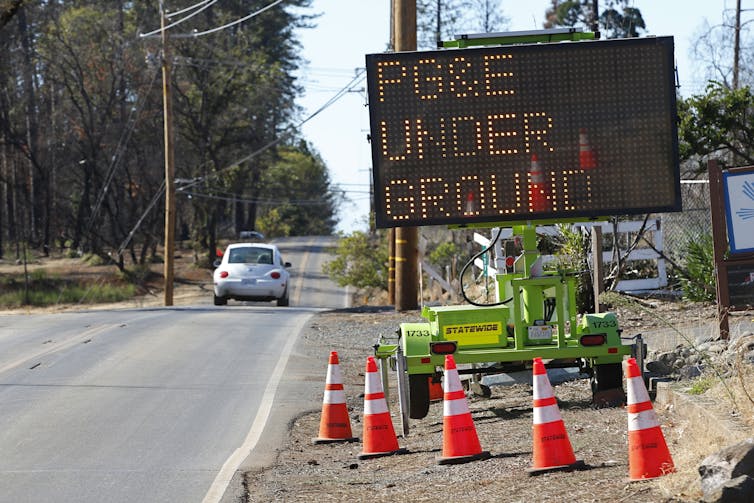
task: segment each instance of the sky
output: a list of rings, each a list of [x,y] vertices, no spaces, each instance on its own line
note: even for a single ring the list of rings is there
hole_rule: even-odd
[[[351,83],[358,70],[365,68],[365,54],[384,52],[389,38],[389,0],[313,0],[312,11],[321,15],[314,21],[317,27],[300,31],[299,36],[303,49],[303,57],[307,62],[300,75],[304,93],[298,102],[304,111],[303,117],[309,117]],[[367,229],[370,204],[369,187],[371,176],[371,150],[366,138],[369,131],[369,113],[366,104],[366,82],[362,82],[305,123],[301,132],[320,154],[327,165],[333,186],[345,192],[347,200],[340,206],[338,230],[346,233]],[[647,29],[644,35],[673,36],[681,95],[688,96],[703,90],[704,80],[695,76],[695,65],[689,54],[695,39],[705,22],[712,26],[722,23],[724,9],[735,9],[735,0],[633,0],[632,5],[641,11]],[[501,0],[503,13],[509,20],[509,31],[541,29],[545,11],[552,0]]]

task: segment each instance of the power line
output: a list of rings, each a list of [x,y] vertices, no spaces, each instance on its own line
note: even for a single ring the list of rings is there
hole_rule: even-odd
[[[198,14],[213,5],[218,0],[209,0],[207,3],[196,11],[177,21],[162,28],[157,29],[151,32],[144,34],[140,34],[141,38],[152,36],[162,32],[163,30],[167,30],[184,22]],[[175,15],[175,13],[172,14]]]
[[[158,69],[155,73],[137,107],[132,108],[127,121],[127,126],[121,135],[111,160],[109,171],[104,184],[90,216],[86,231],[88,233],[92,227],[110,186],[118,167],[119,167],[128,143],[134,130],[140,114],[145,104],[160,71]]]
[[[306,118],[295,125],[291,125],[282,132],[278,138],[268,143],[251,153],[231,164],[209,175],[193,178],[180,188],[183,190],[195,186],[211,177],[215,177],[224,172],[230,169],[254,158],[270,148],[274,147],[300,128],[306,123],[318,115],[348,93],[350,89],[362,83],[365,79],[365,70],[360,69],[351,81],[342,88],[332,97]]]
[[[194,32],[189,36],[198,37],[217,32],[245,21],[254,17],[279,4],[284,0],[276,0],[268,5],[244,17],[222,26],[201,32]]]
[[[217,200],[229,202],[252,203],[267,205],[272,205],[293,204],[297,206],[318,206],[330,204],[331,201],[320,199],[298,200],[292,199],[288,200],[284,199],[273,199],[251,198],[227,196],[208,194],[196,192],[191,192],[180,190],[180,194],[184,194],[190,198],[196,197],[206,199]]]
[[[184,13],[192,10],[196,8],[209,2],[215,3],[217,0],[203,0],[193,5],[177,11],[169,13],[166,13],[166,18],[170,18]]]

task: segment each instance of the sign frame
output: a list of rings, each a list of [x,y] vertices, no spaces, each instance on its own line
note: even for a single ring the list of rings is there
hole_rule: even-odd
[[[754,252],[754,167],[734,171],[727,170],[723,171],[723,183],[725,198],[725,206],[727,229],[731,254],[736,254]]]
[[[619,214],[639,214],[659,212],[681,211],[680,171],[678,153],[675,69],[673,51],[673,37],[650,37],[632,39],[615,39],[604,41],[590,41],[532,44],[523,44],[512,46],[487,46],[480,48],[446,49],[434,51],[388,53],[370,54],[366,56],[370,121],[373,167],[374,209],[376,226],[380,228],[428,225],[450,225],[467,226],[473,224],[492,224],[502,221],[523,221],[570,218],[591,219]],[[416,166],[409,162],[403,163],[403,172],[412,173],[407,176],[409,181],[407,186],[396,186],[391,195],[389,184],[398,179],[398,175],[387,174],[397,172],[393,167],[389,167],[385,159],[389,158],[385,144],[388,133],[384,133],[385,125],[381,118],[385,116],[379,107],[386,108],[390,106],[395,110],[400,110],[397,104],[379,104],[380,98],[385,98],[384,83],[388,81],[386,77],[378,77],[378,64],[388,65],[388,62],[396,62],[407,61],[406,65],[415,63],[419,58],[446,57],[479,57],[483,54],[503,54],[509,52],[531,66],[537,58],[550,58],[558,63],[557,68],[565,69],[569,65],[549,54],[562,54],[565,61],[574,54],[583,55],[584,61],[588,61],[590,50],[599,51],[617,51],[616,56],[629,49],[651,51],[656,50],[657,70],[645,65],[645,72],[662,74],[656,78],[659,84],[652,83],[654,91],[663,105],[657,113],[661,126],[661,140],[657,140],[663,150],[662,162],[657,165],[633,160],[624,161],[628,167],[632,161],[636,168],[634,179],[642,179],[642,173],[658,176],[662,183],[645,183],[644,187],[648,187],[645,192],[630,192],[630,188],[623,187],[629,177],[622,165],[613,170],[613,165],[602,171],[609,172],[609,181],[604,183],[605,188],[608,184],[612,188],[620,185],[624,195],[621,199],[604,196],[604,200],[588,205],[574,205],[568,209],[567,204],[560,203],[560,209],[539,209],[531,205],[531,174],[534,170],[534,157],[527,150],[525,161],[523,152],[515,162],[516,169],[523,172],[516,175],[524,191],[529,187],[529,196],[521,196],[515,202],[517,209],[504,213],[495,213],[491,211],[479,211],[477,207],[485,205],[480,193],[476,198],[477,212],[472,211],[473,207],[471,202],[466,202],[466,194],[460,195],[463,189],[454,188],[461,186],[461,168],[457,167],[457,162],[469,167],[470,173],[476,168],[466,159],[456,159],[452,162],[430,165],[428,160],[419,161]],[[443,179],[450,184],[456,184],[451,190],[445,189],[446,199],[455,198],[453,202],[446,205],[454,208],[440,215],[434,214],[427,216],[416,214],[413,210],[404,212],[408,216],[398,215],[399,211],[395,210],[390,214],[392,202],[393,209],[403,202],[395,203],[401,199],[400,191],[406,191],[408,185],[419,193],[413,178],[425,180],[435,166],[439,170],[446,169],[453,173]],[[578,82],[578,86],[583,86],[584,94],[603,92],[598,89],[606,86],[604,82],[612,82],[609,76],[603,83],[596,79],[590,79],[587,74]],[[545,78],[543,95],[551,104],[559,95],[557,75],[550,80]],[[578,166],[581,144],[580,129],[568,128],[568,132],[574,139],[568,147],[569,152],[576,151],[576,162]],[[638,117],[629,117],[625,122],[633,121],[621,131],[627,143],[633,136],[625,131],[640,129],[645,126]],[[484,161],[489,163],[482,168],[488,170],[485,174],[495,169],[500,169],[498,180],[510,180],[511,169],[507,167],[490,168],[491,161]],[[635,98],[628,91],[628,83],[626,89],[619,87],[625,85],[616,77],[611,85],[621,92],[623,96],[627,95],[638,102],[645,97],[641,95]],[[614,153],[615,157],[630,158],[632,149],[642,154],[641,149],[636,147],[621,149],[621,155]],[[603,124],[615,118],[611,124],[619,124],[620,122],[612,109],[604,114]],[[515,89],[520,95],[540,96],[529,90],[531,86],[520,85],[521,89]],[[644,194],[654,191],[658,186],[663,193],[654,199]],[[569,83],[573,93],[581,93],[583,87],[578,87],[574,82]],[[590,107],[592,103],[581,103],[580,108],[573,104],[574,110],[583,110]],[[503,201],[500,205],[515,204],[504,196],[497,196]],[[554,119],[570,124],[573,120],[568,116]],[[547,170],[552,168],[543,167],[546,177],[555,172]],[[638,201],[634,206],[621,204],[626,201]],[[625,103],[621,103],[623,111],[630,109]],[[447,110],[450,105],[442,103],[443,110]],[[417,202],[426,206],[427,199]],[[486,102],[480,102],[479,107],[486,106]],[[471,189],[467,199],[472,200]],[[419,132],[429,138],[429,133]],[[519,113],[518,120],[526,113]],[[563,109],[572,105],[562,105]],[[418,117],[412,115],[411,121]],[[529,171],[528,162],[532,163]],[[497,182],[501,187],[504,182]],[[387,72],[380,67],[379,71]],[[421,110],[427,110],[431,107],[426,107]],[[448,192],[456,192],[450,196]],[[603,98],[603,103],[609,101]],[[596,103],[594,107],[602,106]],[[551,169],[566,169],[560,167]],[[648,136],[654,135],[643,132]],[[560,195],[561,201],[565,196]],[[588,112],[595,114],[602,112]],[[571,196],[575,193],[571,189]],[[433,140],[436,144],[439,140]],[[618,129],[619,125],[613,126]],[[546,53],[541,51],[552,51]],[[419,81],[417,76],[415,82]],[[636,197],[631,196],[638,193]]]

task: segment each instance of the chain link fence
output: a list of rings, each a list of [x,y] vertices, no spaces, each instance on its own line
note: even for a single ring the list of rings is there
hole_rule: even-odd
[[[712,234],[712,228],[710,212],[709,186],[707,180],[683,180],[681,186],[683,212],[661,214],[661,219],[664,242],[664,252],[669,258],[681,266],[685,261],[685,251],[690,241],[698,241],[701,237]]]

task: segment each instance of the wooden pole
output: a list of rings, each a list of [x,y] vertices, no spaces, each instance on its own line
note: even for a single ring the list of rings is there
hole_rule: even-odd
[[[169,46],[165,29],[166,19],[163,1],[160,1],[162,56],[163,104],[164,117],[165,171],[165,203],[164,278],[164,306],[173,306],[174,261],[175,213],[174,157],[171,95],[170,82]]]
[[[725,258],[728,245],[723,194],[722,171],[716,160],[712,159],[708,163],[711,219],[713,235],[713,248],[715,272],[719,330],[721,339],[728,339],[729,331],[729,318],[730,304],[728,282],[728,276]]]
[[[395,231],[395,306],[398,311],[418,310],[418,227],[398,227]],[[416,0],[395,0],[394,7],[394,22],[395,48],[396,52],[416,50],[417,44],[416,21]]]

